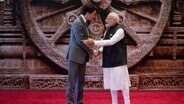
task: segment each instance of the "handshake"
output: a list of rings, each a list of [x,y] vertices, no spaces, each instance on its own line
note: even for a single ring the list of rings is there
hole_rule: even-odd
[[[94,46],[95,44],[94,39],[90,38],[86,38],[88,39],[83,40],[83,43],[89,46]]]
[[[94,39],[90,38],[86,38],[88,39],[83,40],[83,43],[91,47],[95,45]],[[99,56],[100,52],[99,50],[94,49],[93,52],[93,54],[95,57]]]

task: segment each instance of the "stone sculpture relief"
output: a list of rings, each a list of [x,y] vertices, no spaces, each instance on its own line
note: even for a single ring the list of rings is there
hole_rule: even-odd
[[[82,0],[78,2],[74,0],[47,0],[43,2],[43,0],[38,1],[36,0],[18,0],[20,7],[20,11],[23,19],[23,23],[30,37],[37,47],[39,48],[43,55],[47,57],[62,68],[66,69],[65,52],[67,44],[69,38],[69,34],[70,26],[73,20],[79,15],[81,11],[83,6],[90,4],[97,6],[100,9],[96,17],[95,21],[92,22],[89,27],[90,32],[93,38],[98,39],[102,37],[105,28],[103,23],[106,15],[112,11],[117,12],[121,18],[125,18],[121,22],[121,24],[124,28],[126,32],[131,39],[135,44],[128,46],[128,66],[131,67],[137,63],[143,58],[152,50],[159,40],[168,20],[171,7],[171,0]],[[90,74],[97,74],[101,73],[100,59],[96,59],[98,60],[93,60],[89,63],[87,73]],[[139,30],[148,29],[148,32],[143,32]],[[47,5],[50,3],[56,4],[53,6]]]

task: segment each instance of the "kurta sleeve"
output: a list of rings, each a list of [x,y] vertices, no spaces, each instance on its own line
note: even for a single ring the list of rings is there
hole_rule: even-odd
[[[122,39],[123,39],[123,38],[125,35],[124,31],[121,27],[120,30],[119,28],[113,36],[111,36],[113,37],[107,40],[96,40],[94,41],[96,46],[109,46],[113,45],[118,42]]]

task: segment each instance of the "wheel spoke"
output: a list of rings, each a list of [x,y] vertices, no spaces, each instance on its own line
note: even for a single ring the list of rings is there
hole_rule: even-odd
[[[155,23],[159,20],[158,19],[150,16],[146,14],[139,12],[128,9],[126,9],[127,11],[131,13],[141,17],[149,20]]]
[[[52,44],[55,44],[58,39],[67,31],[69,31],[67,30],[71,27],[69,25],[65,20],[63,24],[62,22],[62,24],[56,32],[51,38],[50,40]]]
[[[126,22],[122,22],[121,24],[123,28],[127,34],[128,35],[129,35],[134,42],[138,45],[139,45],[140,41],[141,41],[137,34],[136,33],[136,32],[131,29]],[[120,14],[120,16],[124,18],[125,12],[126,11],[119,11],[112,7],[110,7],[112,10],[113,11],[119,14]]]
[[[127,34],[128,35],[130,36],[133,41],[137,44],[138,47],[140,42],[141,44],[141,41],[139,37],[138,36],[135,31],[134,31],[128,26],[126,22],[122,23],[121,24],[123,28]]]
[[[137,47],[133,44],[128,45],[129,49],[128,50],[128,66],[130,67],[134,65],[140,61],[145,56],[150,52],[157,43],[162,34],[163,30],[166,25],[169,16],[171,5],[171,0],[112,0],[114,1],[109,0],[109,4],[104,6],[103,3],[95,3],[95,5],[100,7],[106,14],[112,11],[118,13],[120,16],[120,23],[125,31],[129,37],[128,38],[128,43],[130,38],[130,44],[133,40]],[[48,0],[56,3],[55,4],[60,3],[64,6],[61,8],[50,8],[51,7],[49,3],[41,2],[47,4],[43,6],[43,11],[36,7],[39,5],[33,5],[40,2],[31,2],[32,0],[19,0],[20,7],[23,12],[22,14],[24,18],[23,17],[23,22],[29,35],[32,40],[45,56],[46,56],[61,67],[66,68],[66,64],[64,56],[64,51],[67,45],[59,42],[61,38],[65,38],[63,35],[68,33],[71,25],[74,19],[74,17],[78,17],[79,13],[81,12],[81,8],[86,5],[83,3],[81,6],[81,2],[75,2],[72,0],[68,0],[68,2],[63,2],[56,0]],[[90,31],[94,38],[100,38],[98,34],[103,34],[104,29],[102,28],[104,25],[102,21],[102,17],[97,16],[96,20],[92,22],[89,26]],[[100,65],[97,65],[98,61],[94,61],[88,65],[89,69],[93,69],[90,73],[95,70],[98,74],[99,71],[96,71]],[[40,29],[45,26],[55,27],[56,30],[52,30],[52,32],[43,32],[45,31]],[[43,15],[37,14],[44,11],[49,10],[49,12],[45,12]],[[145,28],[148,30],[142,30],[139,28]],[[48,34],[52,34],[52,36],[45,36]],[[58,28],[58,23],[61,23],[59,27]],[[29,12],[32,10],[36,12]],[[86,3],[89,0],[85,0]],[[71,11],[75,9],[77,11]],[[46,31],[51,31],[50,29]],[[65,3],[65,7],[63,4]],[[45,7],[48,6],[49,8]],[[57,20],[50,20],[55,19]],[[125,17],[125,22],[124,20]]]
[[[68,18],[65,18],[62,24],[56,32],[51,38],[50,40],[52,44],[55,44],[58,39],[67,31],[69,30],[70,26],[71,23],[68,23],[66,19]],[[75,15],[76,15],[76,16],[80,14],[79,10],[80,12],[82,8],[79,8],[75,10],[70,12],[71,13],[67,12],[70,14]],[[67,17],[66,15],[65,17]],[[71,20],[70,22],[72,22]],[[69,15],[69,16],[70,16],[71,15]]]
[[[66,8],[57,10],[53,12],[45,14],[41,16],[38,16],[34,19],[37,21],[39,21],[50,17],[58,14],[66,11],[71,10],[71,8],[72,8],[76,5],[71,5],[73,6],[70,6]]]

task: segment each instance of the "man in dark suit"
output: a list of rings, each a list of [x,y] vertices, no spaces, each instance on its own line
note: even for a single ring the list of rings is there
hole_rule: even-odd
[[[83,40],[87,39],[89,37],[89,33],[88,28],[86,22],[90,22],[91,21],[95,18],[96,12],[95,8],[85,6],[83,9],[82,13],[77,19],[76,18],[72,24],[70,32],[70,40],[66,57],[67,58],[68,66],[68,77],[66,85],[66,92],[67,100],[67,104],[83,104],[83,100],[82,102],[83,96],[83,89],[85,78],[86,62],[89,61],[89,57],[93,54],[93,50],[87,45],[83,43]]]

